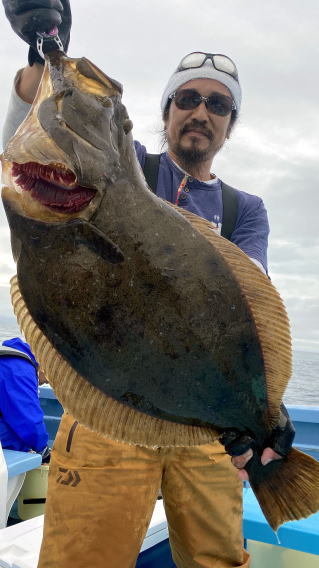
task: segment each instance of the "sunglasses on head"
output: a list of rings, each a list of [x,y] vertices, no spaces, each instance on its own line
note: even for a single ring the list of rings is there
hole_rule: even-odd
[[[215,54],[200,52],[192,52],[184,57],[177,68],[177,72],[182,71],[189,69],[202,67],[208,59],[210,60],[216,70],[226,73],[230,75],[238,82],[238,73],[235,65],[233,61],[228,57],[224,55],[220,54]]]
[[[192,110],[199,106],[203,101],[207,109],[210,113],[220,116],[226,116],[231,113],[232,110],[236,110],[236,106],[231,98],[227,96],[217,92],[207,96],[203,96],[194,89],[182,89],[171,94],[168,98],[174,101],[178,109],[185,110]]]

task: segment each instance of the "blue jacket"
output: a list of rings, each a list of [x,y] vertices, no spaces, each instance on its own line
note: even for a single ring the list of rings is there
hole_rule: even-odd
[[[12,355],[0,357],[0,438],[3,448],[21,451],[33,450],[40,453],[48,444],[48,435],[43,420],[43,412],[40,406],[38,395],[38,379],[35,367],[28,360]],[[37,364],[28,344],[17,337],[9,340],[3,341],[3,345],[17,349],[27,354]]]

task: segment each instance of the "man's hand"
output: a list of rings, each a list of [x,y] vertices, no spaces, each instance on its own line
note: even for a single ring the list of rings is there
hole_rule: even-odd
[[[249,481],[249,476],[245,468],[246,465],[253,455],[253,451],[254,450],[250,449],[243,454],[239,456],[234,456],[231,460],[233,464],[238,470],[238,477],[243,481]],[[267,446],[264,450],[261,456],[261,464],[266,465],[272,461],[282,459],[282,456],[277,453],[271,448]]]
[[[70,32],[72,20],[69,0],[2,0],[7,18],[16,34],[30,46],[28,59],[31,67],[36,62],[45,63],[38,53],[36,45],[37,37],[37,32],[48,34],[53,31],[57,32],[63,44],[66,53],[70,38]]]
[[[260,458],[262,465],[266,465],[272,461],[281,459],[289,453],[295,436],[295,430],[283,402],[280,407],[280,414],[278,423],[271,433],[267,442],[267,446],[263,451]],[[238,474],[241,480],[249,480],[249,476],[245,468],[246,465],[252,457],[255,445],[255,441],[248,435],[242,434],[237,435],[235,431],[224,432],[221,438],[221,443],[224,444],[226,450],[232,457],[232,463],[238,470]]]

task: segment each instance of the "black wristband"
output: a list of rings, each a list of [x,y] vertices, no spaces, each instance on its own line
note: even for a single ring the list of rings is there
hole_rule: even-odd
[[[284,457],[288,454],[292,446],[293,441],[295,436],[295,429],[286,408],[283,403],[281,403],[280,410],[280,416],[278,424],[273,430],[271,435],[268,441],[267,445],[272,448],[275,452]]]

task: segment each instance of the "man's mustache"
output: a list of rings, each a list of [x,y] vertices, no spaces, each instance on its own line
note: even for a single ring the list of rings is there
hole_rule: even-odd
[[[195,131],[200,133],[204,135],[211,141],[213,140],[213,134],[210,130],[206,128],[204,124],[199,121],[194,120],[190,123],[185,124],[181,130],[180,133],[181,136],[190,131]]]

